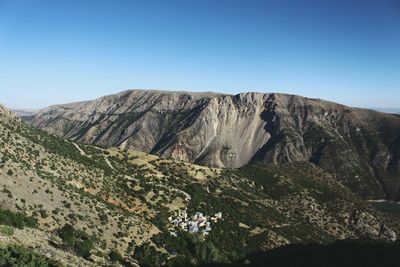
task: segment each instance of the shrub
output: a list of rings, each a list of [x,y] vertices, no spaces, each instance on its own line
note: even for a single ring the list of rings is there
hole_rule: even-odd
[[[9,236],[13,235],[14,231],[14,229],[12,227],[3,225],[0,225],[0,234],[7,236]]]
[[[37,221],[36,219],[32,217],[28,217],[20,213],[15,213],[11,211],[2,209],[0,207],[0,223],[6,225],[11,226],[22,229],[22,228],[27,227],[33,227],[33,228],[37,227]]]
[[[124,261],[124,260],[121,254],[120,255],[117,251],[113,250],[112,250],[109,255],[110,260],[114,262],[118,262],[123,263]]]
[[[59,235],[63,242],[65,247],[72,250],[77,254],[88,260],[91,254],[91,251],[94,247],[94,237],[90,236],[83,231],[75,230],[71,224],[67,224],[59,230]]]
[[[164,264],[167,259],[167,255],[163,253],[157,251],[156,248],[148,243],[146,243],[141,246],[136,248],[134,253],[135,257],[138,261],[140,264],[140,266],[160,266]]]
[[[10,246],[5,248],[0,248],[0,266],[26,266],[49,267],[60,267],[61,265],[56,262],[49,259],[43,256],[37,254],[25,248],[17,246]]]
[[[47,210],[42,209],[40,210],[39,211],[39,212],[42,218],[47,218],[48,216],[47,212],[45,211]]]

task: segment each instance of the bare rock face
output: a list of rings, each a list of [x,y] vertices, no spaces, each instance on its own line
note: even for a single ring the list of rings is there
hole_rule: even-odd
[[[331,102],[291,95],[279,94],[246,93],[235,95],[227,95],[211,93],[200,93],[132,90],[90,101],[49,107],[26,119],[31,124],[63,137],[76,141],[104,146],[112,146],[134,149],[163,156],[216,167],[239,168],[253,161],[263,161],[281,164],[288,162],[306,161],[314,163],[331,173],[355,191],[366,197],[397,199],[400,195],[400,116],[368,110],[351,108]]]
[[[3,117],[8,117],[6,118],[14,117],[14,115],[11,111],[1,104],[0,105],[0,116]]]

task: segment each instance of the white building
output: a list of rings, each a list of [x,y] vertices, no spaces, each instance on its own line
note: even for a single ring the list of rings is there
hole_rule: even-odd
[[[176,237],[178,236],[176,232],[172,231],[170,231],[170,235]]]
[[[199,230],[197,223],[192,222],[189,226],[189,232],[192,233],[197,233]]]
[[[219,212],[214,215],[217,219],[221,219],[222,217],[222,212]]]

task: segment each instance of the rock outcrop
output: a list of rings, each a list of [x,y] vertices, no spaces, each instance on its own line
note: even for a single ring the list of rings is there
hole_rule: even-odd
[[[16,116],[10,111],[10,110],[1,104],[0,105],[0,117],[1,117],[5,118],[4,117],[8,118]]]
[[[31,124],[55,134],[75,141],[103,146],[114,146],[124,148],[130,148],[158,155],[216,167],[238,168],[254,161],[263,161],[279,164],[290,162],[305,161],[314,163],[334,175],[345,184],[365,197],[396,199],[400,197],[400,116],[362,109],[352,108],[331,102],[284,94],[245,93],[236,95],[227,95],[211,93],[200,93],[133,90],[85,102],[53,106],[42,110],[33,116],[25,119]]]

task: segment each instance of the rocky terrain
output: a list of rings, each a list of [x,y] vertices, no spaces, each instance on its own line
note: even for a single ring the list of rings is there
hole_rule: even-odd
[[[45,109],[30,117],[25,117],[26,121],[32,125],[73,141],[102,146],[133,149],[156,155],[211,167],[239,168],[254,162],[263,162],[281,165],[296,162],[307,162],[315,164],[331,174],[355,192],[366,198],[399,200],[400,196],[400,116],[362,109],[351,108],[331,102],[291,95],[279,94],[246,93],[235,95],[227,95],[211,93],[198,93],[132,90],[90,101],[54,106]]]
[[[19,117],[29,117],[34,115],[40,110],[32,109],[11,109],[11,111]]]
[[[0,110],[0,253],[2,262],[29,259],[33,258],[43,266],[107,266],[114,265],[137,266],[159,266],[165,264],[185,266],[189,264],[228,263],[245,259],[250,253],[276,248],[288,244],[318,243],[327,244],[343,239],[369,239],[391,242],[397,240],[400,230],[398,216],[379,212],[357,195],[350,191],[322,168],[308,162],[295,162],[287,160],[281,167],[274,164],[254,163],[238,169],[224,169],[204,167],[183,161],[162,158],[127,148],[129,141],[121,148],[103,148],[63,139],[27,125],[1,105]],[[198,212],[205,214],[215,214],[221,212],[223,218],[217,223],[211,223],[211,229],[207,234],[182,231],[171,224],[168,218],[184,210],[191,214]],[[192,97],[199,103],[215,95],[196,95]],[[155,117],[165,115],[166,110],[159,113],[151,112]],[[255,119],[250,125],[259,123]],[[83,107],[89,103],[80,103]]]

